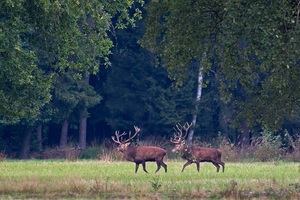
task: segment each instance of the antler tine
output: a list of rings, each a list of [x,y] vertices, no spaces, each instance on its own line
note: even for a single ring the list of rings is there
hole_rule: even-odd
[[[173,126],[173,128],[180,138],[181,136],[182,138],[182,128],[183,128],[181,124],[179,123],[177,123],[176,126],[177,129],[176,130]]]
[[[175,144],[177,144],[181,142],[181,138],[177,136],[174,134],[174,139],[172,138],[170,138],[170,141]]]
[[[183,127],[186,131],[187,130],[192,126],[192,122],[189,124],[187,121]]]
[[[121,137],[127,134],[126,133],[125,130],[120,136],[119,131],[115,131],[116,140],[114,136],[112,136],[112,140],[117,143],[120,144],[122,143],[120,140]]]
[[[141,129],[136,126],[134,126],[135,131],[137,132],[141,131],[139,130]]]
[[[182,133],[183,126],[179,123],[178,124],[177,122],[176,127],[177,128],[173,127],[174,131],[175,129],[174,138],[171,138],[170,141],[175,144],[177,144],[181,142],[183,140]]]
[[[179,143],[181,141],[187,136],[189,128],[193,125],[192,124],[191,122],[190,124],[186,122],[183,126],[179,123],[176,124],[176,130],[173,126],[174,131],[175,129],[176,135],[174,132],[174,139],[172,139],[171,140],[172,143]],[[182,134],[183,134],[182,131],[185,130],[185,134],[183,137]],[[177,139],[176,141],[175,139],[176,137]]]
[[[135,132],[133,136],[130,136],[131,135],[131,131],[129,132],[129,138],[126,140],[122,142],[125,143],[126,143],[133,139],[140,131],[140,130],[141,129],[136,126],[134,126]]]
[[[129,138],[127,140],[123,141],[120,141],[120,137],[121,139],[122,140],[122,136],[126,135],[127,133],[125,131],[121,134],[119,134],[119,131],[115,131],[115,136],[113,136],[111,137],[113,141],[119,144],[123,143],[127,143],[128,142],[132,139],[139,133],[140,129],[136,126],[134,126],[135,130],[135,132],[133,136],[131,136],[131,131],[129,131]]]
[[[188,132],[188,131],[192,125],[192,122],[189,124],[187,121],[183,127],[182,127],[186,132],[184,137],[182,138],[185,138],[187,136]]]
[[[116,143],[120,144],[121,142],[119,140],[119,136],[118,138],[119,132],[120,131],[115,131],[115,136],[111,136],[112,140]],[[116,140],[115,138],[116,135]]]
[[[120,135],[118,130],[118,136],[119,138],[127,134],[125,131]]]

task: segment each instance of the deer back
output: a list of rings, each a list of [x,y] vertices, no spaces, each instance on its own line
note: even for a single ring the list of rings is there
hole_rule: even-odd
[[[192,155],[198,159],[200,161],[213,161],[211,160],[217,161],[221,160],[221,151],[217,149],[213,148],[206,148],[202,147],[192,146],[190,151]]]
[[[153,161],[154,161],[158,158],[161,158],[165,156],[166,155],[166,151],[163,149],[158,147],[150,146],[137,146],[135,147],[127,147],[127,149],[124,153],[124,156],[126,160],[134,162]]]

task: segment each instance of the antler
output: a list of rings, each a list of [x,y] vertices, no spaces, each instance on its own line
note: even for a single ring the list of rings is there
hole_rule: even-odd
[[[119,131],[115,131],[116,140],[114,136],[112,136],[112,140],[117,143],[120,144],[121,144],[120,139],[121,137],[127,134],[125,131],[124,131],[120,136]]]
[[[119,131],[115,131],[116,140],[114,136],[112,136],[112,140],[117,143],[119,144],[124,143],[126,143],[133,139],[140,131],[140,130],[141,129],[136,126],[134,126],[135,132],[133,136],[131,136],[131,131],[129,131],[129,137],[128,139],[124,141],[120,141],[120,138],[125,135],[128,134],[124,131],[120,136]]]
[[[179,143],[187,136],[189,128],[192,126],[192,121],[190,124],[186,122],[183,127],[180,123],[176,124],[176,128],[177,129],[173,128],[174,129],[176,133],[174,133],[174,140],[172,137],[170,140],[172,143],[177,144]],[[183,132],[182,134],[183,129],[185,131],[185,135],[183,136],[182,137]]]

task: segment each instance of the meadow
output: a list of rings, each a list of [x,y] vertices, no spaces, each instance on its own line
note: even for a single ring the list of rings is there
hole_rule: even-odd
[[[168,167],[167,173],[162,169],[155,175],[156,163],[147,163],[148,174],[143,171],[141,165],[138,173],[134,173],[135,167],[134,163],[123,161],[115,161],[79,160],[75,161],[57,160],[35,160],[21,161],[7,160],[0,163],[0,199],[23,199],[28,198],[33,199],[37,198],[50,199],[82,199],[86,198],[93,199],[259,199],[263,198],[268,199],[300,199],[300,162],[262,162],[240,163],[226,163],[225,172],[216,173],[216,168],[210,163],[201,163],[201,168],[199,174],[194,164],[186,168],[184,172],[180,172],[185,161],[179,160],[165,160]]]

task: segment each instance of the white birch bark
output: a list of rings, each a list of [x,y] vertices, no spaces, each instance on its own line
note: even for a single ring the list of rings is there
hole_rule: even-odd
[[[202,94],[203,76],[203,71],[204,69],[202,63],[206,58],[206,54],[204,52],[202,59],[203,60],[199,62],[198,80],[197,94],[196,96],[195,111],[196,111],[193,116],[192,120],[192,124],[193,124],[192,128],[189,133],[188,136],[187,142],[190,144],[192,143],[192,141],[194,133],[194,127],[196,124],[197,120],[197,116],[200,102]]]

